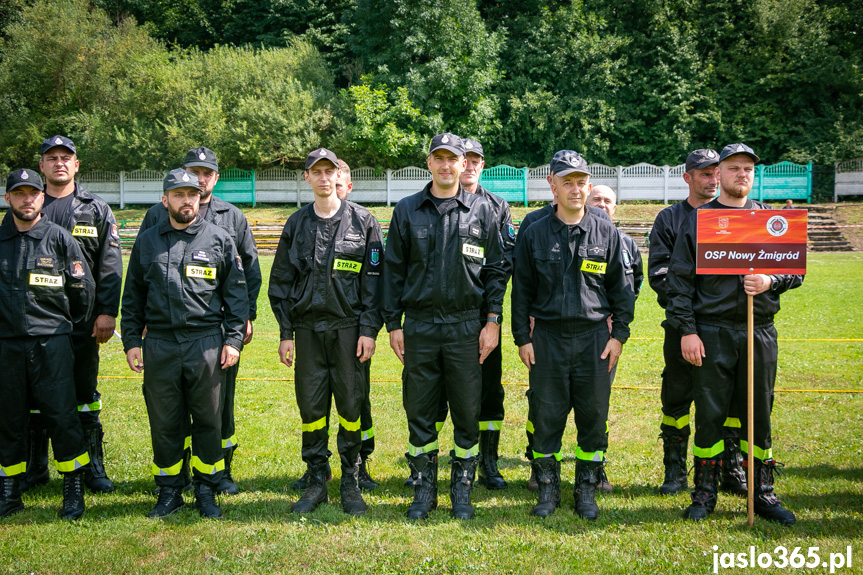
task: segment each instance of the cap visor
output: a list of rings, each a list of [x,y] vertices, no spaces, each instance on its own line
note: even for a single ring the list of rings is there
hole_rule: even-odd
[[[709,160],[697,163],[687,168],[686,172],[687,171],[698,169],[706,168],[706,167],[718,165],[720,161],[718,158],[713,160]]]
[[[183,168],[194,167],[203,167],[211,169],[218,172],[218,165],[215,163],[206,161],[202,161],[198,160],[198,161],[189,162],[184,164]]]
[[[444,144],[445,145],[440,145],[434,148],[429,151],[429,155],[440,149],[444,149],[451,152],[457,156],[465,154],[465,150],[457,148],[456,147]]]
[[[568,168],[557,172],[553,172],[553,176],[554,175],[561,177],[574,173],[581,173],[589,176],[590,172],[582,169],[574,168]]]
[[[7,193],[11,191],[20,187],[28,186],[40,191],[43,191],[43,187],[40,181],[40,185],[35,185],[29,182],[23,181],[25,182],[19,182],[15,184],[6,190]]]
[[[757,164],[760,160],[758,156],[753,153],[747,152],[743,152],[736,152],[725,157],[720,159],[720,162],[737,155],[745,155],[749,157],[754,160]]]

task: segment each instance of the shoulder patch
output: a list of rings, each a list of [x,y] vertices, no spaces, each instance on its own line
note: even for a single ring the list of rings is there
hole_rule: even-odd
[[[70,273],[72,277],[78,279],[84,276],[85,274],[83,266],[83,262],[79,260],[71,261],[70,269]]]
[[[371,248],[369,258],[369,263],[373,266],[377,266],[380,262],[380,250],[377,248]]]

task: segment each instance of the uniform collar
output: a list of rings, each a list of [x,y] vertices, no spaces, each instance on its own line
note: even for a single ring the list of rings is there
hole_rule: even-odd
[[[559,232],[564,228],[568,228],[569,224],[564,223],[558,216],[555,208],[555,212],[548,216],[551,220],[551,224],[555,232]],[[595,217],[585,205],[585,212],[582,218],[575,226],[579,228],[583,231],[587,231],[587,224],[591,218]]]
[[[50,222],[43,215],[30,230],[22,233],[18,231],[15,225],[11,209],[8,209],[0,225],[0,240],[6,240],[14,237],[19,234],[26,235],[38,240],[43,238],[46,234],[50,226]]]
[[[335,214],[329,218],[322,218],[315,212],[314,207],[314,203],[309,204],[310,219],[314,221],[336,221],[340,220],[345,210],[347,200],[340,200],[340,205]]]
[[[419,210],[427,201],[433,206],[435,206],[432,196],[431,191],[432,182],[429,182],[423,189],[421,192],[422,196],[417,207]],[[452,199],[456,200],[462,207],[467,207],[467,200],[466,196],[470,194],[465,191],[461,184],[459,182],[459,191]]]

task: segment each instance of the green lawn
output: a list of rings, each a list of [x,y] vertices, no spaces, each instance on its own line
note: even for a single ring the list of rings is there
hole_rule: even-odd
[[[403,486],[407,429],[401,405],[400,369],[382,333],[372,368],[373,410],[378,447],[369,470],[383,485],[366,498],[371,510],[363,518],[350,518],[339,510],[337,481],[330,484],[331,502],[305,518],[290,515],[290,504],[299,496],[287,487],[303,470],[300,454],[300,423],[289,371],[277,359],[278,332],[265,295],[260,298],[255,340],[243,354],[237,411],[240,445],[235,458],[235,475],[244,493],[222,500],[225,521],[201,521],[193,506],[161,523],[144,517],[154,502],[149,435],[140,378],[126,367],[121,345],[115,338],[102,348],[102,388],[109,472],[119,486],[115,494],[88,497],[85,519],[72,525],[59,520],[60,480],[25,495],[26,511],[0,523],[0,572],[17,573],[550,573],[712,573],[714,545],[720,552],[773,553],[773,549],[818,546],[821,557],[853,547],[853,567],[836,573],[863,572],[863,393],[863,289],[863,254],[809,254],[809,273],[802,287],[783,296],[783,309],[778,318],[780,360],[777,384],[777,392],[774,414],[774,454],[786,467],[776,486],[781,497],[797,515],[798,523],[789,529],[756,520],[755,529],[747,528],[744,499],[722,495],[713,518],[697,525],[680,519],[689,495],[659,497],[656,490],[662,478],[658,384],[661,367],[661,311],[646,283],[639,299],[630,342],[625,347],[612,398],[608,473],[616,492],[599,499],[602,515],[596,523],[579,520],[573,513],[574,430],[570,427],[564,441],[563,506],[553,517],[542,521],[528,515],[535,496],[524,488],[530,470],[523,459],[526,370],[520,363],[505,324],[504,371],[508,411],[502,439],[502,471],[511,487],[503,492],[473,491],[478,518],[466,523],[449,519],[448,480],[441,482],[440,507],[425,524],[410,523],[403,517],[411,495]],[[452,428],[448,423],[441,435],[442,451],[452,446]],[[266,289],[272,257],[262,257]]]

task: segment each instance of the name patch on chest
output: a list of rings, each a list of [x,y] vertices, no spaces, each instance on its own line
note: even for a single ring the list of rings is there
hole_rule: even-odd
[[[186,277],[212,280],[216,280],[216,268],[210,267],[192,266],[188,265],[186,269]]]
[[[33,286],[56,287],[63,287],[63,276],[56,276],[32,273],[30,275],[29,285]]]
[[[482,259],[484,256],[484,248],[480,246],[464,243],[462,249],[463,255]]]
[[[352,260],[335,259],[334,262],[333,269],[337,271],[347,271],[355,273],[360,273],[362,265],[361,262],[351,261]]]
[[[98,229],[94,226],[76,225],[72,231],[72,235],[77,237],[81,237],[98,238]]]
[[[580,270],[585,272],[599,274],[605,274],[606,272],[607,262],[596,262],[588,260],[583,260]]]

